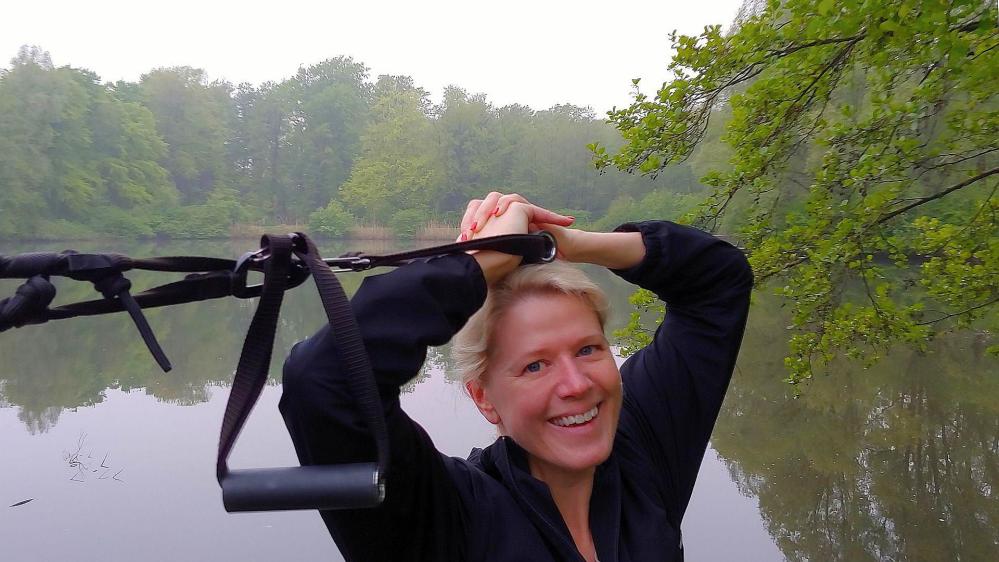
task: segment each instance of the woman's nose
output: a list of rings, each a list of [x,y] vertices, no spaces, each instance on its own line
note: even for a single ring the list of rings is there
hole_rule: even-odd
[[[589,376],[572,360],[565,360],[559,367],[559,381],[557,389],[559,398],[569,398],[583,394],[593,386],[593,382]]]

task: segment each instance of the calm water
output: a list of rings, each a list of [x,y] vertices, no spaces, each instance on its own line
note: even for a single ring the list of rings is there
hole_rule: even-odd
[[[683,528],[689,560],[999,560],[999,363],[983,357],[983,344],[972,336],[941,337],[926,356],[897,350],[869,372],[845,366],[805,387],[799,399],[781,382],[786,320],[772,300],[758,294],[735,378],[714,433]],[[319,517],[313,512],[226,514],[213,473],[218,432],[231,376],[254,303],[229,299],[148,312],[149,320],[175,366],[171,374],[160,373],[125,315],[55,322],[0,334],[0,535],[3,560],[198,560],[341,560]],[[429,431],[442,451],[460,456],[493,440],[493,431],[448,376],[445,351],[433,353],[423,376],[404,394],[403,405]],[[280,361],[275,360],[272,378],[231,456],[232,467],[292,465],[297,462],[277,409]],[[274,356],[280,356],[324,322],[312,286],[295,289],[287,298]],[[135,256],[182,254],[235,256],[250,247],[239,243],[202,242],[168,244],[74,244],[75,249],[116,251]],[[604,271],[591,271],[616,302],[613,328],[627,319],[629,286]],[[88,283],[60,283],[59,303],[95,298]],[[63,245],[2,246],[0,255],[32,250],[61,250]],[[136,288],[167,281],[164,276],[132,275]],[[356,289],[360,275],[342,276],[349,293]],[[0,281],[0,298],[11,295],[17,284]],[[325,243],[324,253],[335,256],[346,248]],[[351,249],[383,250],[357,243]]]

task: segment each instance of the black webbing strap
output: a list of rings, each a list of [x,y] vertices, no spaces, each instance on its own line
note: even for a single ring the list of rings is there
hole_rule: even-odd
[[[389,461],[387,429],[374,378],[355,318],[346,295],[335,275],[323,261],[314,243],[303,234],[287,236],[264,236],[261,248],[267,253],[260,299],[245,340],[222,423],[217,460],[217,474],[227,511],[251,511],[293,509],[334,509],[371,507],[380,503],[384,496],[384,477]],[[314,279],[335,339],[349,373],[349,386],[362,416],[376,443],[377,463],[257,469],[228,470],[227,459],[242,427],[266,382],[279,313],[293,252],[305,264]]]
[[[554,238],[545,231],[533,234],[512,234],[489,237],[384,255],[346,254],[342,257],[323,260],[328,264],[355,271],[359,271],[375,267],[404,265],[417,259],[426,258],[474,250],[492,250],[522,256],[524,264],[551,261],[555,256],[556,247]]]
[[[115,303],[119,310],[127,311],[151,354],[164,371],[169,371],[171,366],[142,312],[141,308],[130,293],[131,283],[122,272],[133,267],[131,259],[117,254],[79,254],[70,250],[59,254],[49,253],[32,253],[6,258],[0,256],[0,277],[20,277],[29,276],[29,281],[20,287],[14,297],[0,301],[0,331],[33,323],[45,322],[51,317],[48,307],[55,295],[55,290],[48,280],[50,275],[60,275],[83,281],[89,281],[104,296],[105,302]]]

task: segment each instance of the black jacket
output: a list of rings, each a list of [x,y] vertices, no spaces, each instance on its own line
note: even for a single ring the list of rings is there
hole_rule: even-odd
[[[530,476],[524,451],[509,438],[501,438],[483,450],[475,449],[467,460],[439,454],[429,436],[400,407],[399,388],[420,372],[428,346],[446,344],[483,302],[487,288],[477,262],[467,255],[453,255],[415,264],[366,279],[351,302],[379,385],[389,429],[392,455],[384,504],[374,509],[320,513],[346,560],[501,561],[583,561],[544,483]],[[667,305],[669,311],[652,344],[629,358],[623,366],[624,396],[621,417],[611,456],[596,471],[590,510],[592,534],[600,562],[641,562],[682,559],[680,524],[736,360],[747,316],[752,275],[744,255],[734,247],[700,231],[666,222],[626,223],[618,230],[642,232],[647,255],[640,265],[617,274],[656,293]],[[375,458],[373,442],[356,413],[333,337],[327,327],[294,347],[284,367],[284,391],[280,406],[302,465],[369,461]]]

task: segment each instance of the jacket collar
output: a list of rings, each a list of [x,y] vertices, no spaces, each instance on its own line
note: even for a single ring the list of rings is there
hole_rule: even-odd
[[[582,560],[569,531],[552,497],[548,485],[533,477],[530,473],[526,452],[510,438],[503,436],[485,449],[474,449],[468,459],[504,485],[559,559],[578,561]],[[617,562],[620,531],[621,486],[620,475],[614,453],[609,459],[597,467],[590,503],[590,525],[599,560],[603,562]]]

